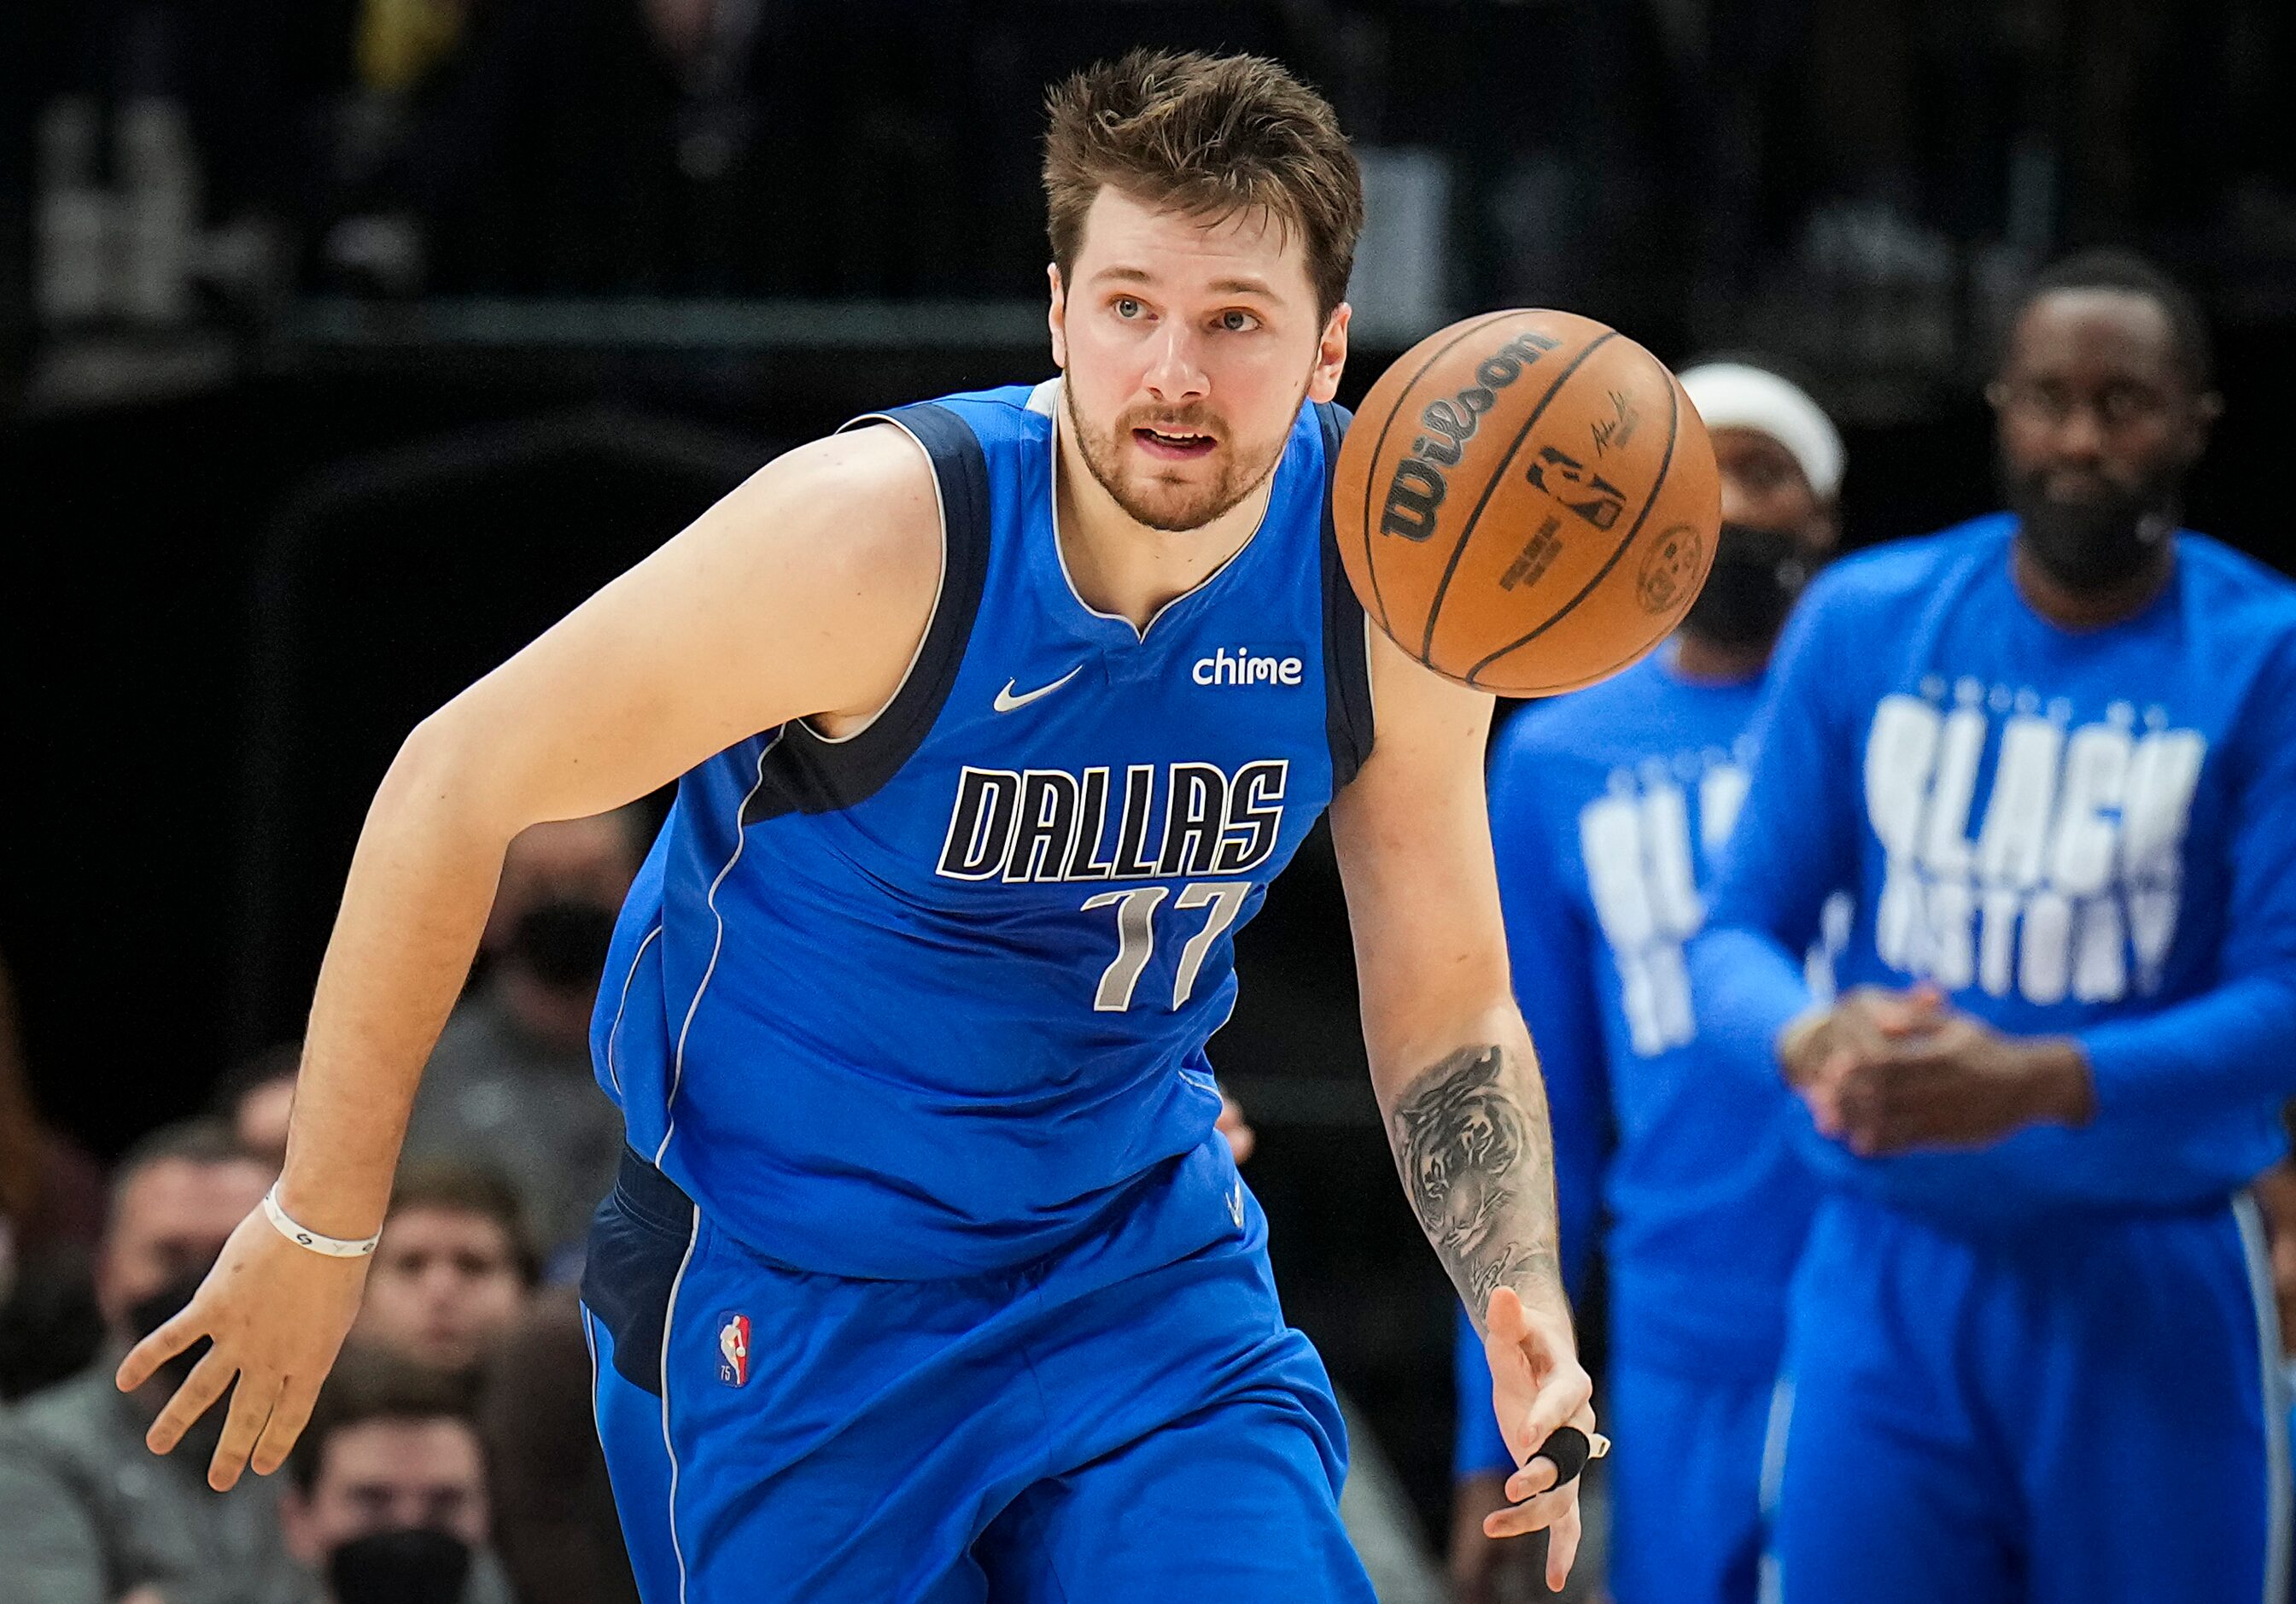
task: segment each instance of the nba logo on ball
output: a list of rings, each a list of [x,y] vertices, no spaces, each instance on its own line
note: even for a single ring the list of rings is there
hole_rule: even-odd
[[[726,1317],[720,1326],[718,1336],[719,1356],[718,1374],[721,1383],[737,1388],[745,1384],[749,1372],[750,1322],[745,1315],[735,1313]]]

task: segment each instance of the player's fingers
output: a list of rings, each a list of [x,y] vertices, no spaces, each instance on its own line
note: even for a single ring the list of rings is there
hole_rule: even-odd
[[[231,1383],[236,1366],[211,1348],[197,1362],[147,1430],[145,1444],[156,1453],[170,1452],[191,1426],[222,1396]]]
[[[1885,1035],[1902,1036],[1919,1032],[1934,1024],[1944,1005],[1944,993],[1933,982],[1924,981],[1907,991],[1877,1002],[1873,1016]]]
[[[1497,1539],[1548,1528],[1577,1507],[1576,1483],[1556,1489],[1550,1489],[1488,1515],[1482,1526],[1486,1534]]]
[[[1819,1133],[1829,1138],[1838,1137],[1843,1126],[1838,1092],[1833,1087],[1814,1082],[1801,1089],[1802,1098]]]
[[[1529,1334],[1528,1316],[1519,1295],[1511,1287],[1503,1286],[1493,1288],[1486,1306],[1486,1327],[1490,1341],[1512,1346],[1519,1345]]]
[[[1509,1477],[1504,1490],[1511,1503],[1518,1503],[1553,1489],[1556,1485],[1560,1469],[1550,1459],[1535,1454]]]
[[[317,1393],[317,1386],[291,1377],[284,1380],[255,1448],[250,1464],[258,1476],[270,1476],[283,1463],[308,1421]]]
[[[1527,1416],[1525,1439],[1533,1448],[1533,1456],[1510,1483],[1511,1496],[1519,1498],[1553,1485],[1556,1466],[1535,1451],[1558,1429],[1575,1421],[1587,1408],[1592,1394],[1591,1380],[1580,1366],[1572,1363],[1558,1366],[1534,1396]],[[1545,1478],[1518,1493],[1512,1491],[1517,1481],[1529,1481],[1535,1472]],[[1591,1430],[1592,1419],[1589,1414],[1582,1429]]]
[[[195,1303],[175,1314],[136,1344],[121,1361],[115,1374],[115,1384],[121,1392],[132,1392],[144,1384],[168,1361],[179,1355],[206,1334]]]
[[[1561,1592],[1566,1584],[1581,1542],[1582,1525],[1579,1504],[1574,1500],[1568,1511],[1550,1526],[1546,1576],[1546,1585],[1551,1592]]]
[[[230,1402],[225,1428],[209,1464],[208,1484],[217,1492],[227,1492],[237,1483],[245,1468],[249,1458],[273,1411],[279,1389],[276,1378],[259,1378],[242,1374]]]

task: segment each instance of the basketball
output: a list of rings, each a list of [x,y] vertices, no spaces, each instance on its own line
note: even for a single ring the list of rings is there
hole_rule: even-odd
[[[1341,447],[1332,490],[1334,527],[1344,567],[1368,615],[1409,655],[1455,681],[1506,695],[1535,697],[1588,686],[1636,662],[1675,629],[1706,580],[1719,528],[1719,476],[1704,425],[1670,371],[1640,345],[1590,318],[1548,309],[1513,309],[1463,320],[1423,340],[1372,387]]]

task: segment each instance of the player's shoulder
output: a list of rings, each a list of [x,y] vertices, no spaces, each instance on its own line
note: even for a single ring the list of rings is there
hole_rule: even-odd
[[[1866,617],[1893,612],[1907,602],[1933,596],[1939,588],[1997,561],[2012,537],[2014,522],[2010,514],[1997,512],[1932,533],[1886,541],[1841,557],[1821,570],[1806,592],[1797,610],[1840,616]]]
[[[2226,609],[2238,609],[2245,624],[2285,629],[2296,629],[2296,582],[2259,561],[2210,536],[2181,530],[2177,537],[2177,560],[2182,571],[2181,582],[2203,616],[2220,617]]]
[[[1056,377],[1033,384],[1015,384],[946,394],[877,415],[910,427],[920,414],[929,410],[959,418],[981,446],[991,450],[1008,444],[1039,443],[1050,440],[1061,381]]]

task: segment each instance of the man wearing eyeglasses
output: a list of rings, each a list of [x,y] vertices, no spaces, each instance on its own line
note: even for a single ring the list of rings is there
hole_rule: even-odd
[[[1755,739],[1760,756],[1690,959],[1699,1014],[1718,1040],[1775,1044],[1753,1073],[1783,1073],[1808,1110],[1799,1137],[1825,1189],[1792,1293],[1784,1378],[1792,1390],[1772,1542],[1784,1604],[2030,1604],[2284,1600],[2289,1473],[2269,1279],[2248,1183],[2287,1149],[2276,1113],[2296,1076],[2296,588],[2178,521],[2181,490],[2219,410],[2202,320],[2177,284],[2136,258],[2090,253],[2046,271],[2019,308],[1991,391],[2007,512],[1839,563],[1816,580],[1787,629]],[[1857,904],[1833,1006],[1812,1006],[1800,966],[1828,895],[1847,889]]]

